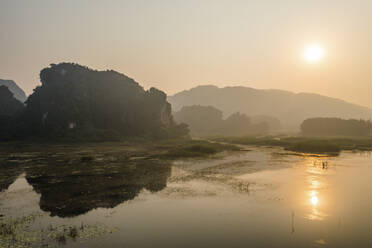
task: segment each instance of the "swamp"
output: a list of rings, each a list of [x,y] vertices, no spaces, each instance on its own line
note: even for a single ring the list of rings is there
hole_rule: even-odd
[[[368,247],[372,245],[370,235],[372,220],[367,213],[372,206],[369,194],[372,189],[369,176],[372,159],[369,151],[343,151],[336,155],[294,152],[277,146],[271,147],[242,145],[236,146],[195,140],[189,141],[171,141],[145,144],[127,143],[49,144],[29,145],[13,143],[0,145],[0,247],[199,247],[245,247],[249,244],[255,247]]]

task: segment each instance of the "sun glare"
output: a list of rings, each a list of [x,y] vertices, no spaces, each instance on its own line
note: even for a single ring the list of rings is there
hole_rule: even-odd
[[[310,201],[313,206],[319,205],[318,204],[319,200],[317,194],[318,193],[314,190],[310,191]]]
[[[312,196],[311,199],[311,203],[314,207],[315,206],[317,205],[319,200],[317,196]]]
[[[317,44],[311,44],[313,45],[309,45],[306,49],[304,55],[305,58],[308,62],[313,63],[320,61],[324,56],[324,51],[323,47]]]

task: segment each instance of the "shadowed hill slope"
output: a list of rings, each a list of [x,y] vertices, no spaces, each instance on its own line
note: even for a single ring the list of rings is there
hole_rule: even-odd
[[[5,86],[0,86],[0,116],[13,116],[20,112],[24,107],[22,103],[14,97],[13,93]]]
[[[0,86],[6,86],[13,94],[16,99],[23,103],[24,102],[25,102],[27,98],[25,93],[14,81],[10,80],[4,80],[0,79]]]
[[[7,87],[2,85],[0,88],[0,141],[3,141],[11,139],[14,130],[13,130],[16,125],[17,118],[22,112],[24,108],[24,104],[22,103],[14,97],[12,92]]]

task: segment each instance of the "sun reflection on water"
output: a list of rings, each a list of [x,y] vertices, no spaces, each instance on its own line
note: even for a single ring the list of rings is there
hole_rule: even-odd
[[[308,186],[307,190],[308,204],[307,204],[310,208],[310,213],[306,217],[307,219],[312,220],[324,220],[327,215],[324,211],[325,201],[323,189],[325,185],[324,178],[326,171],[324,168],[324,165],[326,162],[328,167],[328,162],[318,158],[308,158],[309,160],[307,163],[306,171],[307,175]]]
[[[317,206],[319,201],[319,198],[315,195],[314,194],[311,198],[311,203],[313,206]]]

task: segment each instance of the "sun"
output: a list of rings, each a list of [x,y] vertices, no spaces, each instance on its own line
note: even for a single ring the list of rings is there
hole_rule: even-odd
[[[324,50],[322,46],[318,44],[314,44],[307,46],[307,48],[305,50],[304,57],[308,62],[313,63],[320,61],[324,56]]]

